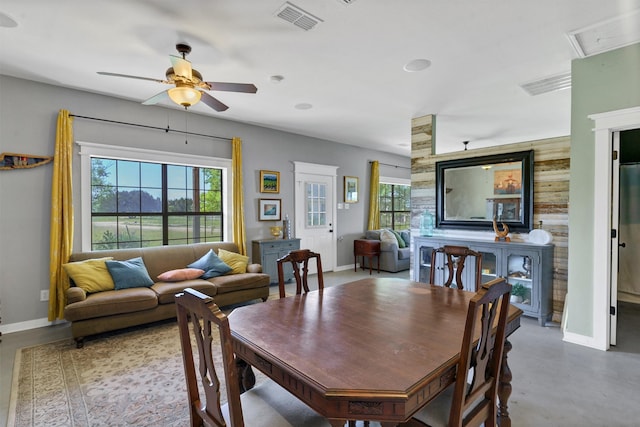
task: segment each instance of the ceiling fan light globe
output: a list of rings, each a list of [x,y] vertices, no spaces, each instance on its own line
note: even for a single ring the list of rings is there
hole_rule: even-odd
[[[168,94],[171,100],[177,104],[185,107],[189,107],[199,102],[201,97],[201,92],[193,88],[187,87],[176,87],[168,90]]]

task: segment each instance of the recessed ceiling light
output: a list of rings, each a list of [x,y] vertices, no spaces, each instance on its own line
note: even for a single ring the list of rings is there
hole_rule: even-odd
[[[424,70],[429,67],[430,67],[431,63],[431,61],[426,59],[416,59],[409,61],[403,68],[405,71],[410,72],[416,72]]]
[[[307,103],[300,103],[295,105],[295,108],[301,110],[307,110],[312,108],[313,107],[311,104]]]
[[[7,28],[13,28],[18,26],[17,22],[7,15],[1,12],[0,13],[0,27]]]

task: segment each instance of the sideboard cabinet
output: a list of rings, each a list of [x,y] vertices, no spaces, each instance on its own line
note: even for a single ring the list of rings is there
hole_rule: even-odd
[[[286,255],[292,250],[296,250],[300,249],[300,238],[292,239],[264,239],[252,241],[252,262],[262,264],[263,273],[270,275],[270,283],[278,283],[277,260]],[[289,282],[293,277],[293,270],[290,263],[283,264],[284,270],[284,280]]]
[[[499,242],[443,237],[445,236],[423,237],[414,237],[413,250],[413,280],[425,283],[429,282],[431,268],[436,268],[435,275],[437,283],[441,283],[448,278],[448,269],[444,264],[443,257],[438,257],[437,265],[431,265],[432,249],[447,245],[465,246],[482,254],[482,283],[504,276],[512,286],[512,304],[523,310],[524,315],[538,318],[540,325],[544,326],[550,320],[552,312],[553,254],[554,248],[552,244],[543,245],[515,242]],[[474,282],[475,266],[472,261],[465,263],[462,282],[471,286]]]

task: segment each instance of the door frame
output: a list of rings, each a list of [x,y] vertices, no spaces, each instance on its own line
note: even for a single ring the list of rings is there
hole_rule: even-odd
[[[587,117],[594,121],[595,149],[594,182],[594,224],[593,259],[601,262],[593,262],[592,272],[593,322],[593,334],[591,339],[583,344],[603,350],[609,350],[611,337],[611,321],[610,310],[612,297],[611,292],[611,278],[612,274],[611,253],[612,248],[611,229],[611,221],[613,197],[612,190],[612,167],[613,133],[624,130],[640,128],[640,107],[624,109],[590,115]],[[600,203],[607,199],[610,203]],[[614,195],[617,204],[618,195]]]
[[[300,175],[305,175],[310,174],[328,177],[331,179],[332,193],[331,224],[333,231],[331,234],[331,252],[330,263],[326,264],[332,266],[324,271],[335,271],[337,263],[337,239],[335,230],[337,230],[337,172],[338,166],[324,165],[297,161],[293,161],[294,167],[294,211],[295,213],[294,222],[296,229],[304,216],[304,206],[300,205],[305,199],[299,193],[299,187],[298,183],[301,179]],[[323,262],[323,271],[326,265]]]

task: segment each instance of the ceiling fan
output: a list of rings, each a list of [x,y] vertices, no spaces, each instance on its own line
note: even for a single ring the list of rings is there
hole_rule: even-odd
[[[191,46],[179,42],[175,47],[182,57],[170,55],[171,67],[166,70],[166,80],[128,75],[108,72],[96,72],[103,75],[154,81],[159,83],[175,85],[176,86],[161,92],[146,100],[141,104],[152,105],[169,98],[177,104],[187,108],[202,100],[206,105],[219,112],[227,110],[228,106],[201,89],[247,93],[257,93],[257,88],[254,84],[211,82],[203,81],[202,75],[196,70],[191,67],[191,62],[185,59],[186,55],[191,52]]]

